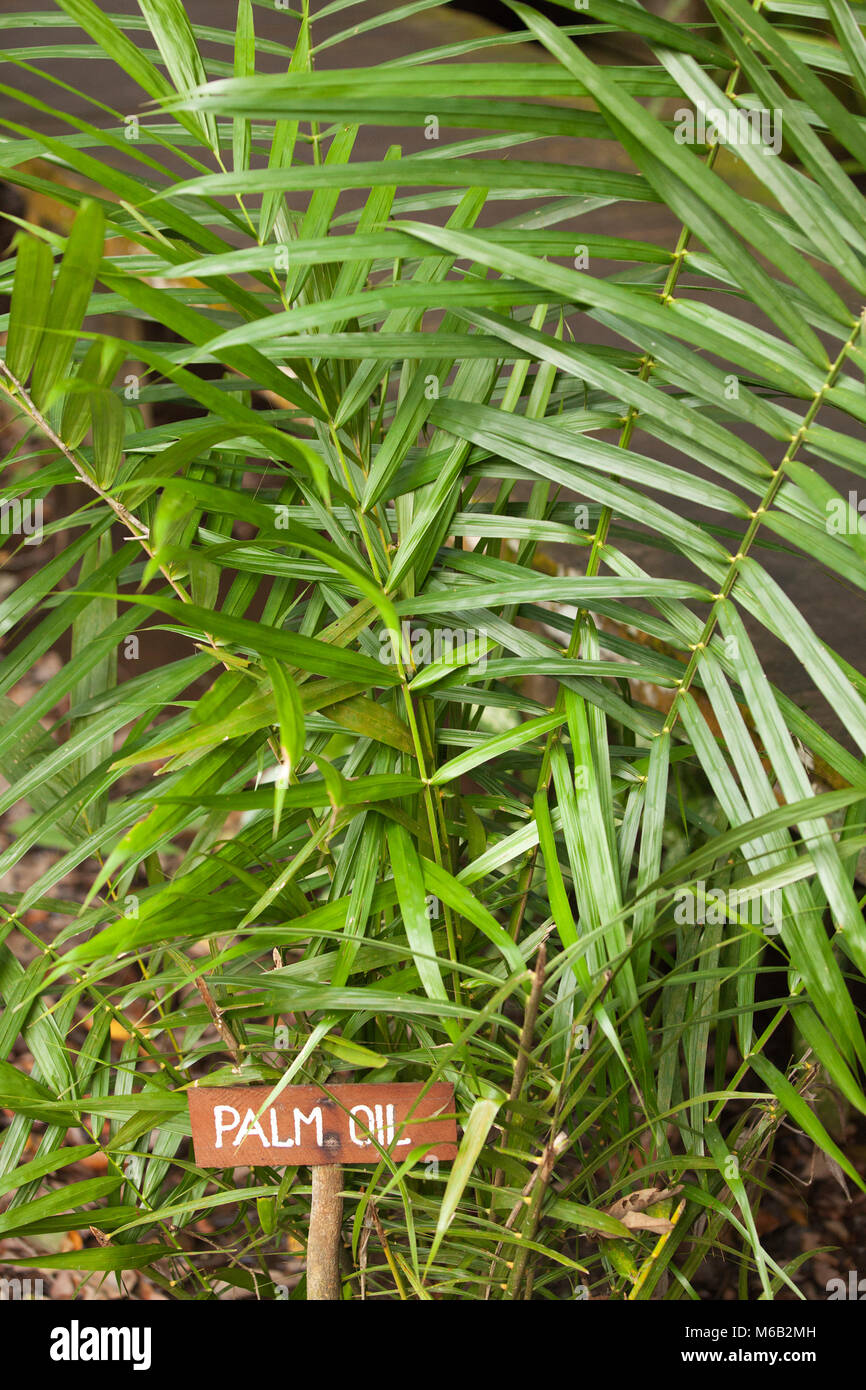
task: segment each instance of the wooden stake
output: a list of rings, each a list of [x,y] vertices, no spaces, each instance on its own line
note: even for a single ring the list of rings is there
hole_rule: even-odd
[[[312,1202],[308,1238],[306,1272],[308,1301],[339,1300],[341,1296],[340,1243],[343,1201],[342,1197],[343,1171],[340,1163],[312,1167]]]

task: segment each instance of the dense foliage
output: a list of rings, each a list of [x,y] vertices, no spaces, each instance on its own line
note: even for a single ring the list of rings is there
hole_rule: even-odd
[[[212,1298],[231,1283],[274,1298],[274,1254],[289,1236],[303,1249],[311,1186],[307,1169],[202,1172],[192,1160],[184,1089],[193,1081],[451,1080],[463,1139],[453,1168],[423,1157],[345,1170],[347,1298],[686,1297],[710,1249],[740,1262],[741,1290],[769,1298],[792,1278],[763,1249],[753,1220],[760,1176],[782,1117],[799,1126],[862,1188],[819,1103],[828,1086],[862,1113],[866,1042],[852,991],[866,964],[856,860],[866,841],[866,678],[828,647],[771,573],[773,553],[802,554],[838,583],[839,602],[860,613],[866,558],[855,496],[864,465],[866,62],[861,10],[840,0],[712,0],[705,26],[677,25],[623,0],[564,6],[561,27],[515,1],[524,28],[504,50],[477,38],[356,70],[344,41],[430,5],[380,12],[342,0],[312,14],[285,9],[286,43],[256,44],[257,9],[238,0],[236,34],[192,25],[180,0],[139,0],[141,18],[114,17],[95,0],[59,0],[42,50],[6,34],[0,175],[29,196],[48,195],[74,212],[67,235],[22,218],[0,284],[10,300],[0,382],[15,436],[0,477],[7,556],[30,546],[38,565],[0,604],[1,811],[15,811],[3,873],[40,845],[55,851],[38,882],[0,897],[0,1059],[23,1037],[33,1068],[0,1060],[0,1102],[12,1112],[0,1145],[1,1234],[100,1228],[77,1254],[33,1257],[94,1271],[146,1268],[178,1297]],[[767,679],[764,635],[786,647],[848,731],[844,745]],[[65,85],[62,61],[70,46],[135,78],[142,105],[126,113]],[[412,151],[355,159],[359,129],[415,128]],[[67,1183],[62,1169],[97,1146],[108,1155],[105,1176]],[[639,239],[645,208],[666,208],[677,225],[665,245]],[[626,35],[644,59],[597,63],[591,41]],[[64,659],[47,681],[10,695],[52,650]],[[64,916],[56,934],[28,924],[33,907]],[[630,239],[596,227],[626,206]],[[82,865],[90,878],[85,902],[63,887]],[[205,1213],[221,1229],[217,1245],[196,1227]]]

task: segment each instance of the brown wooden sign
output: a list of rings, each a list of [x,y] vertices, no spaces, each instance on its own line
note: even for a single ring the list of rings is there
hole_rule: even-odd
[[[457,1138],[453,1086],[442,1083],[432,1085],[423,1096],[420,1083],[338,1084],[325,1089],[312,1085],[286,1087],[271,1105],[263,1107],[272,1086],[192,1087],[188,1095],[196,1162],[205,1167],[318,1165],[344,1163],[376,1164],[383,1148],[394,1160],[401,1161],[418,1145],[434,1144],[425,1156],[451,1161],[457,1154]]]

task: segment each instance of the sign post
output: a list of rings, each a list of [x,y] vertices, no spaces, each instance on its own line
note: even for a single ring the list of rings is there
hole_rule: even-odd
[[[343,1174],[342,1164],[312,1167],[312,1196],[307,1253],[307,1301],[339,1300],[341,1295],[340,1258],[340,1246],[343,1200],[342,1196]]]
[[[195,1085],[187,1092],[196,1162],[203,1167],[265,1166],[282,1167],[309,1164],[312,1168],[312,1200],[307,1255],[307,1300],[334,1300],[340,1297],[340,1235],[342,1215],[343,1163],[377,1164],[384,1152],[400,1163],[418,1146],[425,1146],[425,1156],[451,1162],[458,1151],[453,1087],[449,1084],[387,1083],[288,1086],[268,1105],[272,1086],[207,1087]]]

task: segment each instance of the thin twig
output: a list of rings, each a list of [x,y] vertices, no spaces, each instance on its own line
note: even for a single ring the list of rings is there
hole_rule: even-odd
[[[523,1242],[516,1251],[506,1289],[510,1300],[517,1300],[529,1255],[528,1242],[533,1239],[540,1221],[542,1204],[557,1159],[569,1145],[569,1136],[562,1130],[545,1149],[538,1165],[537,1176],[528,1199],[527,1213],[523,1230],[519,1234]]]
[[[4,362],[0,361],[0,370],[14,389],[7,393],[14,402],[19,405],[71,465],[79,480],[99,496],[129,530],[133,538],[138,541],[152,559],[154,553],[149,542],[149,528],[142,522],[119,501],[111,496],[87,471],[76,457],[74,452],[59,436],[33,401],[26,389]],[[163,570],[165,578],[183,601],[189,602],[188,594]]]
[[[216,1028],[226,1047],[236,1067],[240,1067],[242,1063],[239,1044],[225,1021],[223,1013],[215,1001],[203,976],[195,976],[195,984]]]
[[[523,1023],[508,1101],[509,1105],[503,1124],[503,1139],[507,1148],[513,1121],[512,1107],[520,1096],[532,1051],[535,1027],[544,984],[547,956],[546,945],[543,940],[537,952],[530,993],[525,1003]],[[503,1185],[504,1173],[501,1168],[494,1173],[493,1188]]]

